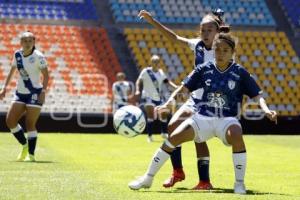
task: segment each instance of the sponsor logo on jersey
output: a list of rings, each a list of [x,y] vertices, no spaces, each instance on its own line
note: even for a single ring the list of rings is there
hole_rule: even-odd
[[[30,58],[29,56],[29,61],[32,65],[35,61],[35,58],[32,56]]]

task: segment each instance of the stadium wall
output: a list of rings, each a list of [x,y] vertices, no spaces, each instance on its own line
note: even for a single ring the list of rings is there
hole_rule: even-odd
[[[54,114],[42,113],[39,120],[37,124],[37,128],[40,132],[44,132],[79,133],[102,133],[115,133],[113,126],[111,114],[80,114],[58,113]],[[287,134],[295,135],[300,134],[300,117],[279,117],[277,126],[271,122],[267,119],[253,121],[249,120],[241,119],[241,123],[245,134],[278,134],[282,135]],[[8,132],[9,130],[5,124],[5,114],[1,112],[0,117],[0,121],[4,123],[0,123],[0,132]],[[156,123],[155,127],[155,132],[158,132],[159,128]],[[22,126],[24,123],[24,118],[21,121]]]

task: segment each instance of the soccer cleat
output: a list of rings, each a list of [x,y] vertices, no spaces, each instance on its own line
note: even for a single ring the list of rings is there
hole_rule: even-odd
[[[161,133],[161,137],[164,139],[167,139],[168,138],[168,134],[166,133]]]
[[[22,151],[20,152],[17,158],[17,161],[24,161],[26,157],[28,154],[28,144],[24,144],[26,145],[23,145]]]
[[[208,181],[200,181],[194,188],[193,186],[193,190],[209,190],[213,189],[213,188],[212,184]]]
[[[237,194],[246,194],[246,190],[245,185],[243,182],[235,182],[234,187],[234,193]]]
[[[27,162],[35,162],[36,161],[34,155],[30,154],[28,154],[25,160]]]
[[[150,143],[154,141],[154,140],[152,136],[148,136],[147,140],[149,144]]]
[[[150,188],[152,184],[153,180],[153,177],[150,177],[146,175],[145,175],[141,177],[139,177],[139,178],[135,180],[130,182],[128,185],[129,188],[133,190],[138,190],[142,188]]]
[[[164,181],[166,182],[163,183],[163,187],[167,188],[172,187],[176,184],[175,183],[182,181],[185,179],[185,174],[183,170],[181,169],[179,170],[173,170],[173,175],[172,173],[171,177]]]

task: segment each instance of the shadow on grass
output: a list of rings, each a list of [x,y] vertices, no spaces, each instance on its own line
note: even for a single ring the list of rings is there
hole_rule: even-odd
[[[49,161],[43,160],[45,161],[41,160],[39,160],[34,162],[28,161],[10,161],[8,162],[21,163],[34,163],[41,164],[45,164],[58,163],[53,161]]]
[[[168,189],[164,190],[158,190],[154,191],[148,190],[143,190],[139,192],[149,192],[166,193],[228,193],[233,194],[233,189],[223,188],[215,188],[212,190],[195,190],[183,187],[179,187],[181,188]],[[267,192],[263,192],[252,190],[247,190],[247,194],[244,195],[277,195],[288,196],[292,196],[294,195],[278,193]]]

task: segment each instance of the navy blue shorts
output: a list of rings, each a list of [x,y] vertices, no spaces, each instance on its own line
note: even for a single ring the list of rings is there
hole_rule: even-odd
[[[164,103],[161,101],[157,101],[150,98],[143,98],[141,102],[141,103],[143,106],[147,105],[151,105],[155,107],[156,106],[162,105]]]
[[[30,106],[41,107],[42,105],[42,104],[38,102],[38,96],[40,93],[39,91],[39,93],[23,94],[16,92],[13,100],[15,102],[22,103]]]

